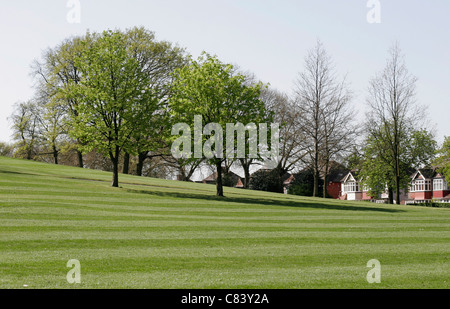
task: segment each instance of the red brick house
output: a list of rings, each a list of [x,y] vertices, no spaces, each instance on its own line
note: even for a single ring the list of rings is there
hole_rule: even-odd
[[[342,180],[349,174],[349,170],[340,169],[342,170],[337,170],[331,171],[330,175],[327,178],[327,192],[330,198],[338,199],[341,197],[342,185]]]
[[[445,180],[442,174],[438,173],[435,169],[420,169],[412,175],[412,179],[410,189],[408,203],[412,202],[416,203],[425,202],[433,200],[444,201],[448,201],[450,198],[450,188],[448,184]]]
[[[401,197],[401,204],[409,204],[429,202],[433,200],[440,202],[450,202],[450,187],[444,178],[442,174],[438,173],[435,169],[418,169],[411,177],[411,182],[408,194],[402,190]],[[374,198],[368,195],[368,190],[361,185],[361,180],[358,176],[358,171],[350,171],[341,181],[341,190],[339,195],[339,199],[348,200],[360,200],[364,201],[377,200],[381,201],[387,199],[388,197],[387,193],[383,193],[379,196]]]
[[[361,184],[361,180],[358,171],[354,170],[347,173],[341,180],[341,185],[339,199],[348,200],[371,200],[374,198],[368,195],[368,190]]]

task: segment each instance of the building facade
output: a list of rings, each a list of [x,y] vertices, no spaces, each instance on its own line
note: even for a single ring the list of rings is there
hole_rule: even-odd
[[[450,202],[450,186],[445,180],[442,174],[438,173],[435,169],[419,169],[411,177],[411,182],[408,191],[403,190],[401,193],[401,204],[413,204],[431,202]],[[376,201],[382,202],[388,200],[388,194],[385,192],[377,197],[370,196],[368,192],[369,190],[362,185],[357,171],[350,171],[341,181],[341,191],[339,195],[339,199],[347,200]]]

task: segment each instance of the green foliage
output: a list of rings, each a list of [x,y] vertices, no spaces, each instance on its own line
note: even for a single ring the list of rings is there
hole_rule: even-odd
[[[267,114],[264,103],[260,99],[261,90],[263,86],[261,82],[248,85],[246,76],[238,73],[232,65],[223,63],[216,57],[203,52],[198,61],[190,59],[190,64],[174,71],[174,81],[172,85],[172,97],[169,105],[172,124],[184,123],[189,127],[191,132],[203,133],[203,126],[214,123],[220,127],[224,137],[226,130],[226,124],[244,124],[264,122]],[[211,151],[215,153],[201,154],[188,153],[187,157],[191,159],[207,156],[210,164],[215,165],[220,174],[221,164],[227,155],[223,140],[215,140],[220,132],[214,132],[212,136],[203,135],[201,142],[202,147],[207,140],[212,143]],[[198,114],[201,118],[201,128],[195,128],[195,118]],[[217,181],[217,194],[222,196],[222,183]],[[189,139],[195,143],[194,139]],[[175,135],[172,140],[176,139]]]
[[[378,137],[373,135],[366,138],[363,150],[363,157],[359,165],[361,180],[368,187],[370,195],[376,196],[385,191],[386,187],[395,189],[397,184],[396,176],[398,176],[398,184],[400,189],[408,189],[411,175],[415,169],[427,166],[432,163],[436,147],[436,142],[432,134],[424,130],[414,130],[403,132],[399,140],[399,145],[394,152],[389,142],[389,138],[382,137],[389,134],[390,127],[386,126],[380,130]],[[398,175],[396,175],[396,163],[399,167]],[[398,159],[398,163],[394,162]]]
[[[16,104],[13,113],[10,118],[12,121],[12,127],[14,139],[16,142],[15,146],[16,150],[14,156],[18,158],[24,158],[29,160],[34,159],[37,153],[38,141],[38,132],[39,114],[37,104],[33,101],[26,102],[20,102]]]
[[[164,53],[171,47],[164,43],[159,44],[153,41],[153,34],[138,27],[125,32],[119,31],[105,31],[100,34],[88,34],[81,42],[82,52],[74,55],[73,61],[82,78],[78,81],[72,81],[59,90],[67,102],[78,102],[74,107],[76,112],[71,119],[71,129],[69,133],[71,137],[81,142],[80,148],[86,153],[94,150],[110,158],[116,170],[121,151],[137,155],[144,147],[148,152],[154,147],[161,146],[163,137],[161,127],[164,127],[165,115],[163,111],[163,98],[167,96],[168,80],[164,83],[160,81],[170,68],[166,63],[170,57],[178,57],[179,50],[170,50],[174,55],[168,56]],[[117,186],[117,172],[112,186]],[[147,137],[156,136],[151,140]]]
[[[73,123],[73,129],[69,134],[84,141],[84,151],[86,152],[96,149],[105,155],[115,152],[116,147],[126,150],[133,154],[133,135],[136,131],[145,130],[147,124],[145,115],[153,112],[152,108],[154,104],[151,99],[151,93],[148,88],[150,82],[136,59],[132,56],[131,51],[127,45],[125,36],[122,32],[105,31],[90,44],[83,53],[75,58],[75,63],[83,77],[80,83],[71,85],[68,96],[73,98],[77,98],[79,103],[77,109],[79,115]]]
[[[438,168],[438,171],[443,174],[447,182],[450,183],[450,137],[445,137],[444,143],[440,149],[438,149],[437,153],[437,157],[434,163]]]
[[[1,142],[0,143],[0,156],[11,157],[13,156],[14,148],[13,146],[7,143]]]
[[[220,125],[225,133],[227,123],[242,123],[245,125],[251,122],[257,123],[265,121],[266,112],[264,104],[259,98],[261,90],[263,86],[260,82],[252,85],[246,85],[246,76],[242,74],[236,73],[233,65],[221,63],[218,58],[211,56],[204,52],[197,61],[190,59],[190,65],[176,70],[174,74],[175,79],[172,85],[173,96],[169,106],[172,114],[172,123],[186,123],[190,125],[192,132],[194,129],[194,115],[201,115],[203,124],[216,123]]]
[[[291,184],[289,188],[289,194],[297,195],[302,196],[313,196],[314,188],[314,174],[312,169],[308,169],[297,173],[294,175],[295,179]],[[319,192],[323,190],[323,180],[319,178]]]
[[[281,179],[279,173],[276,169],[271,170],[267,170],[261,169],[252,174],[249,183],[249,188],[253,190],[266,191],[268,192],[283,193],[283,187]]]
[[[450,204],[448,203],[432,202],[428,202],[426,203],[422,203],[412,204],[415,206],[420,206],[436,208],[450,208]]]

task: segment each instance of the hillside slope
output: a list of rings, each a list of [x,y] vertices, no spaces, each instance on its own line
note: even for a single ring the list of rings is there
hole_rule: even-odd
[[[307,198],[229,188],[225,188],[225,198],[215,198],[215,186],[120,175],[120,188],[110,188],[110,173],[0,157],[0,288],[270,288],[450,288],[450,209],[398,206]],[[369,268],[367,262],[375,258],[381,262],[381,284],[369,284],[366,278]],[[72,259],[79,260],[81,267],[81,284],[70,284],[65,277],[71,269],[66,263]]]

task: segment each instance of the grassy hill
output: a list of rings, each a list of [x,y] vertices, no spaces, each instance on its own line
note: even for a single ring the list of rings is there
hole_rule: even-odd
[[[111,175],[105,172],[58,166],[0,157],[0,288],[155,288],[438,288],[450,288],[450,210],[407,206],[378,205],[367,203],[317,199],[225,188],[225,198],[215,198],[215,186],[120,175],[121,188],[110,188]],[[69,259],[78,259],[81,265],[81,284],[69,284],[65,278],[70,268],[66,265]],[[368,270],[367,261],[377,259],[381,264],[381,284],[369,284],[366,279]]]

